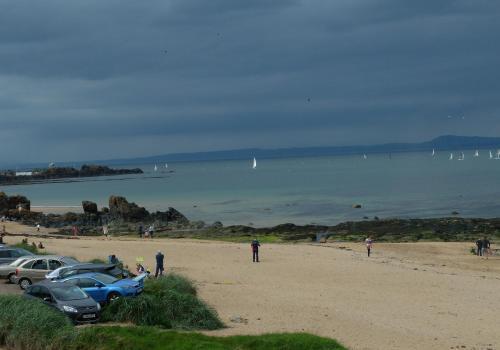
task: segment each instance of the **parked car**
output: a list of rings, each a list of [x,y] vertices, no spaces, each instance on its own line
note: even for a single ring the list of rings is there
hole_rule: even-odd
[[[100,273],[84,273],[86,274],[77,275],[61,280],[63,281],[78,286],[91,296],[96,301],[100,303],[108,303],[121,297],[137,296],[142,293],[144,286],[144,280],[147,275],[143,274],[134,278],[120,279]]]
[[[16,269],[17,267],[29,259],[33,258],[35,256],[31,255],[29,256],[24,256],[19,258],[10,264],[0,265],[0,279],[7,279],[11,283],[15,283],[14,281]]]
[[[49,273],[45,277],[51,280],[56,280],[63,279],[75,275],[91,272],[97,272],[112,276],[120,279],[128,277],[128,272],[120,268],[113,264],[99,264],[85,263],[69,266],[64,266],[57,269]]]
[[[13,278],[14,282],[18,284],[21,289],[26,289],[30,285],[36,282],[43,280],[48,272],[52,271],[62,266],[66,266],[78,264],[80,263],[73,258],[61,256],[44,256],[42,257],[36,257],[28,260],[16,268],[16,274]]]
[[[56,309],[64,313],[75,323],[90,323],[97,322],[100,317],[101,306],[92,298],[80,288],[72,284],[57,282],[53,282],[45,280],[27,287],[25,293],[25,297],[38,299],[47,305]]]
[[[22,248],[20,248],[4,246],[5,247],[0,248],[0,265],[12,263],[20,257],[25,256],[33,256],[34,254]]]

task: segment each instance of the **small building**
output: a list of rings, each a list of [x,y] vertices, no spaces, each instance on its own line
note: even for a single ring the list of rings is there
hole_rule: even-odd
[[[33,172],[31,171],[16,171],[15,176],[32,176],[33,174]]]

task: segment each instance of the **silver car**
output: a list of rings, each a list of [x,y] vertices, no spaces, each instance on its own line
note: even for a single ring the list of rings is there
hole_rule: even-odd
[[[13,281],[19,285],[21,289],[25,289],[33,283],[44,280],[46,274],[63,266],[79,264],[79,262],[73,258],[62,256],[40,256],[26,261],[17,267],[15,277],[13,277]]]
[[[19,258],[13,262],[9,264],[0,265],[0,279],[6,279],[11,283],[15,283],[14,281],[16,269],[17,267],[28,260],[36,256],[31,255],[29,256],[24,256]]]
[[[30,255],[34,255],[34,254],[22,248],[21,248],[5,246],[1,248],[0,249],[0,265],[5,264],[9,264],[15,261],[16,260],[20,257]]]

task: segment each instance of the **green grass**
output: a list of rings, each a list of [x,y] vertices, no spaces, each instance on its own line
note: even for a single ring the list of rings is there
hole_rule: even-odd
[[[137,325],[157,326],[168,329],[196,330],[203,329],[212,330],[222,328],[223,324],[218,317],[216,312],[196,296],[196,290],[191,281],[178,275],[172,274],[157,280],[147,280],[145,284],[145,290],[140,296],[133,298],[121,298],[104,308],[102,315],[102,321],[125,322],[131,322]]]
[[[5,345],[10,349],[27,349],[31,350],[60,349],[64,348],[63,344],[74,336],[74,328],[68,318],[63,314],[51,308],[36,300],[29,300],[20,296],[12,296],[0,295],[0,346]]]
[[[81,330],[76,340],[68,350],[85,350],[90,349],[105,350],[191,350],[195,349],[204,350],[329,350],[345,350],[345,348],[333,340],[306,334],[272,334],[257,336],[214,337],[193,333],[181,333],[161,330],[149,327],[92,327]]]

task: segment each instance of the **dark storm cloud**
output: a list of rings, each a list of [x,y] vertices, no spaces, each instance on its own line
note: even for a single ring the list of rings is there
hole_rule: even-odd
[[[174,152],[227,148],[326,145],[399,141],[417,141],[448,133],[488,135],[498,135],[500,127],[496,124],[500,75],[496,66],[499,56],[500,4],[490,1],[401,2],[396,0],[344,1],[255,0],[251,1],[218,0],[126,1],[0,1],[0,135],[5,142],[15,143],[22,139],[16,154],[5,152],[0,160],[80,159],[133,156],[163,153],[164,148]],[[468,117],[448,119],[448,114]]]

